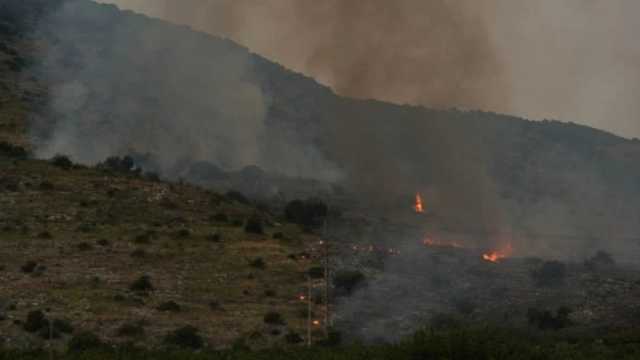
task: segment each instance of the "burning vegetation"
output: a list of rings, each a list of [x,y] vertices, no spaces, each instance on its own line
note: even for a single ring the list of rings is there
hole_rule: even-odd
[[[421,196],[420,193],[416,193],[415,198],[415,203],[413,207],[414,211],[417,213],[424,213],[423,201]]]
[[[504,248],[496,250],[491,251],[483,254],[482,257],[485,261],[496,263],[501,261],[501,260],[511,256],[513,252],[513,249],[511,243],[508,243]]]

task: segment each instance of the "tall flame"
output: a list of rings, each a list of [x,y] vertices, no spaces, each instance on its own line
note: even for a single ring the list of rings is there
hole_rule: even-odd
[[[416,193],[415,199],[415,203],[414,207],[413,207],[416,213],[423,213],[424,211],[422,199],[421,195],[418,193]]]
[[[509,243],[502,249],[496,250],[486,253],[482,255],[483,259],[487,261],[496,263],[505,258],[509,257],[513,253],[513,249],[511,243]]]

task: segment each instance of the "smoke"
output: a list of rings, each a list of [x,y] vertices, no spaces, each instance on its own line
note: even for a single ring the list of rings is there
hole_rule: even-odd
[[[216,34],[230,37],[257,52],[317,79],[344,95],[440,107],[458,107],[510,113],[534,119],[559,119],[601,128],[627,137],[640,136],[639,107],[635,98],[640,82],[640,45],[634,40],[640,24],[636,15],[640,9],[640,4],[632,0],[618,0],[603,2],[585,0],[516,2],[506,0],[472,1],[369,0],[356,2],[335,0],[324,1],[302,0],[265,1],[251,0],[192,0],[184,1],[160,0],[103,0],[115,4]]]
[[[205,161],[231,171],[254,164],[267,170],[291,175],[333,180],[340,174],[314,147],[282,134],[270,134],[264,123],[270,100],[258,86],[248,62],[251,55],[247,50],[229,42],[133,14],[122,14],[114,7],[83,1],[69,1],[41,22],[38,31],[49,43],[43,63],[36,71],[49,89],[49,106],[45,115],[31,126],[38,156],[46,158],[58,153],[68,154],[81,163],[95,163],[113,155],[136,154],[151,154],[154,170],[173,177],[180,176],[189,163]]]
[[[247,1],[139,1],[115,1],[119,5],[237,40],[259,53],[283,63],[288,67],[310,75],[335,89],[339,94],[361,98],[374,98],[387,101],[417,103],[440,107],[461,106],[482,109],[504,109],[508,101],[509,88],[503,76],[502,65],[497,58],[477,2],[470,1],[456,2],[443,0],[431,1],[397,1],[373,0],[358,2],[335,0],[326,1],[290,0],[273,2]]]

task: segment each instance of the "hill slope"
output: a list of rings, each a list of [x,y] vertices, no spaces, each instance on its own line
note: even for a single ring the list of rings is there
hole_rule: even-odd
[[[637,238],[639,213],[633,205],[640,195],[640,170],[634,165],[640,158],[640,143],[586,127],[552,121],[534,122],[503,115],[468,111],[438,110],[340,98],[316,82],[268,61],[234,43],[107,6],[84,1],[61,1],[43,2],[33,0],[4,2],[14,14],[3,19],[5,32],[19,31],[6,46],[20,50],[17,58],[5,53],[4,65],[21,73],[9,72],[20,102],[10,116],[23,120],[8,120],[7,128],[25,130],[24,118],[30,117],[29,135],[39,156],[46,157],[62,152],[83,163],[94,163],[114,154],[140,154],[140,165],[171,178],[190,177],[189,167],[204,161],[224,170],[234,170],[254,164],[271,173],[338,183],[368,208],[390,215],[405,207],[417,190],[428,195],[429,208],[440,215],[442,225],[493,234],[508,230],[519,234],[529,242],[542,241],[526,234],[558,234],[604,239]],[[619,251],[628,247],[607,242],[593,245]],[[274,192],[287,193],[287,185],[278,185]]]

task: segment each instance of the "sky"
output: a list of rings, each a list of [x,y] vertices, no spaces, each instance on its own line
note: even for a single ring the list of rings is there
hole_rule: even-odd
[[[628,138],[640,136],[640,41],[635,41],[640,28],[640,0],[539,0],[535,1],[493,0],[364,0],[360,1],[334,0],[99,0],[216,35],[230,38],[246,46],[252,51],[312,77],[333,89],[341,95],[442,108],[478,109],[511,114],[535,120],[554,119],[582,124],[606,130]]]

